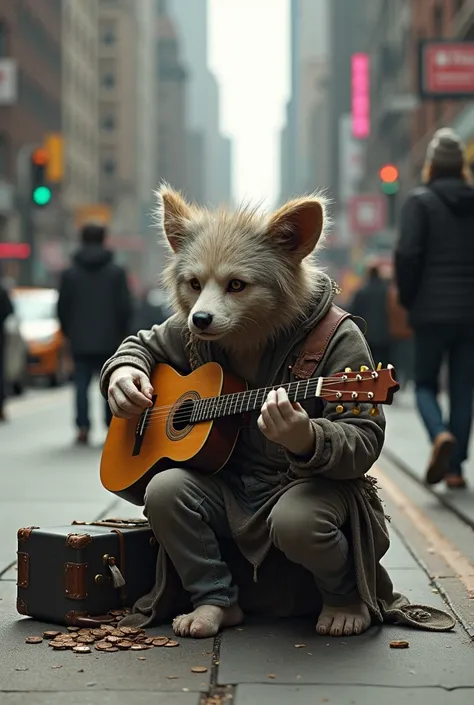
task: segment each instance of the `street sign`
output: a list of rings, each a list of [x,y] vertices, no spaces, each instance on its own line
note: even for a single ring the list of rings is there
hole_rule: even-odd
[[[0,58],[0,105],[5,106],[10,106],[16,103],[17,99],[17,61],[11,58]]]
[[[349,202],[349,222],[351,233],[369,236],[381,231],[386,225],[386,203],[385,199],[380,193],[354,195]]]
[[[31,247],[28,243],[18,242],[2,242],[0,245],[0,260],[7,259],[17,259],[22,260],[27,259],[30,255],[31,251]]]
[[[419,93],[422,98],[435,99],[472,99],[474,95],[474,41],[464,41],[434,40],[421,40],[419,47]]]

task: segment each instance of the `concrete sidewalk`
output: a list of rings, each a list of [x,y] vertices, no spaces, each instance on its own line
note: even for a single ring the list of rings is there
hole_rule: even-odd
[[[12,423],[0,429],[2,469],[2,494],[0,500],[0,631],[0,705],[205,705],[223,705],[232,701],[238,705],[310,705],[317,703],[397,705],[406,697],[412,705],[470,705],[474,696],[473,647],[461,625],[449,633],[429,633],[402,627],[373,628],[361,637],[334,639],[315,635],[313,620],[250,621],[214,640],[190,641],[181,639],[177,649],[154,649],[140,653],[124,652],[77,655],[70,652],[54,652],[45,644],[27,645],[24,638],[54,627],[23,618],[15,612],[16,584],[15,558],[17,529],[24,525],[50,526],[78,519],[90,519],[112,512],[116,516],[137,516],[140,510],[114,500],[101,488],[97,473],[100,449],[76,449],[71,447],[71,391],[62,389],[12,411]],[[397,533],[397,521],[392,524],[393,543],[384,562],[397,588],[413,601],[446,608],[434,585]],[[390,649],[390,640],[407,639],[411,647],[404,650]],[[150,630],[150,634],[172,634],[169,625]],[[191,672],[196,665],[208,669],[203,673]]]
[[[411,392],[401,392],[396,395],[394,404],[385,408],[387,420],[387,429],[385,447],[385,451],[390,459],[401,465],[415,477],[423,481],[431,450],[431,446],[428,436],[417,411],[414,396]],[[447,489],[442,482],[432,489],[446,504],[454,509],[457,513],[474,526],[474,434],[471,444],[471,455],[464,467],[465,477],[468,484],[468,489],[463,491]],[[447,401],[444,396],[441,400],[443,409],[447,411]]]

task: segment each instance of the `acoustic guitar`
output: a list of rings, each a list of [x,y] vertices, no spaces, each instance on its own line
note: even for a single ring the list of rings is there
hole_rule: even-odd
[[[354,414],[360,413],[359,403],[372,403],[371,413],[375,416],[379,413],[376,404],[390,404],[399,386],[393,376],[393,368],[370,370],[364,366],[358,373],[348,370],[329,377],[317,377],[276,386],[248,390],[246,383],[233,375],[226,373],[218,363],[210,362],[183,377],[167,364],[158,364],[150,378],[156,394],[152,398],[152,405],[139,416],[126,420],[113,417],[102,453],[100,473],[102,484],[107,490],[139,506],[143,505],[146,486],[155,474],[170,467],[186,466],[210,475],[220,470],[231,456],[240,430],[250,412],[260,410],[270,391],[284,386],[291,402],[301,402],[316,397],[339,404],[335,409],[341,414],[350,405]]]

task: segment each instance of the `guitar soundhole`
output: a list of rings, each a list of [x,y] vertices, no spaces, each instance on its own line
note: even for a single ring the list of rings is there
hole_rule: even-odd
[[[174,430],[179,432],[184,430],[191,422],[191,417],[194,406],[194,400],[188,399],[177,408],[173,415],[173,419],[172,421]]]
[[[191,422],[191,417],[195,402],[200,399],[200,395],[194,391],[189,391],[182,395],[176,402],[168,417],[166,427],[166,433],[169,439],[173,441],[177,441],[181,440],[190,433],[194,426]]]

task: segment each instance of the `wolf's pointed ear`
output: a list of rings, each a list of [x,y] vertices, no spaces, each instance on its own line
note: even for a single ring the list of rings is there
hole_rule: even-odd
[[[185,227],[191,216],[191,209],[182,196],[176,191],[164,184],[155,192],[158,200],[157,217],[158,223],[162,228],[167,239],[174,253],[179,249],[182,242],[185,237]]]
[[[272,215],[269,222],[268,233],[275,240],[289,253],[292,253],[301,260],[314,250],[320,238],[323,228],[325,209],[324,201],[316,197],[309,197],[292,200],[288,202]]]

